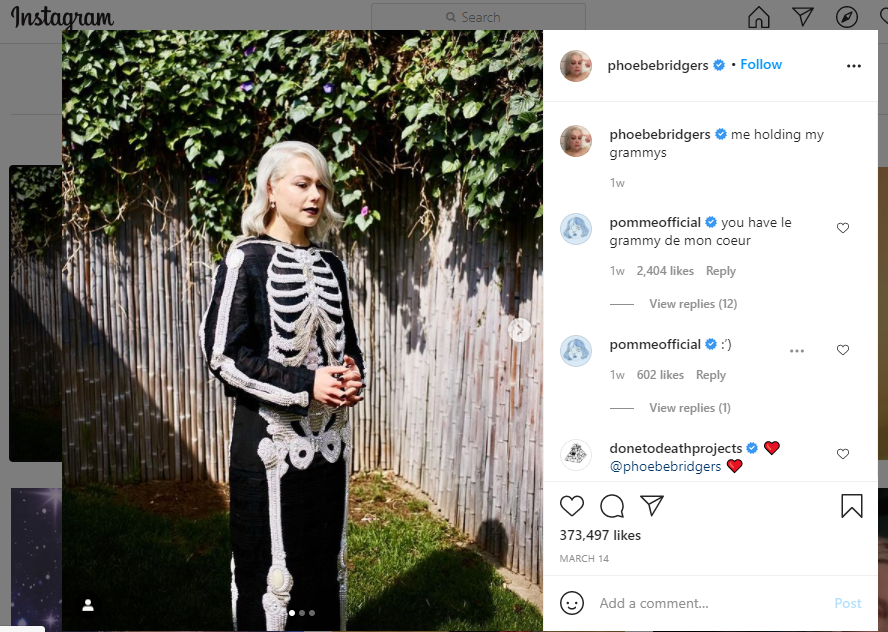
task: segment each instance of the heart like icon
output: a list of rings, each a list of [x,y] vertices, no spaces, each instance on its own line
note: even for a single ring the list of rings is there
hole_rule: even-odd
[[[841,459],[845,459],[848,455],[850,450],[846,449],[837,449],[837,454]]]
[[[837,223],[837,229],[842,233],[846,233],[849,228],[849,224],[847,223]]]
[[[735,473],[743,466],[742,460],[738,459],[734,460],[732,459],[727,462],[728,467]]]
[[[849,346],[847,345],[837,345],[837,350],[841,355],[845,355],[849,350]]]
[[[881,10],[880,15],[883,20],[887,23],[888,23],[888,7],[886,7]]]
[[[775,441],[769,441],[764,444],[765,449],[772,455],[780,448],[779,442]]]
[[[584,507],[584,501],[582,497],[577,495],[578,496],[563,496],[561,499],[560,504],[563,510],[571,516],[575,515]]]

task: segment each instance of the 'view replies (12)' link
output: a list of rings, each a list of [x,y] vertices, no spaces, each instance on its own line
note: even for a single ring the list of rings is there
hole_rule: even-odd
[[[876,540],[877,212],[877,46],[875,32],[656,32],[547,31],[545,60],[544,234],[547,262],[544,333],[546,347],[545,512],[546,630],[622,629],[717,630],[874,629],[877,615],[875,561]]]

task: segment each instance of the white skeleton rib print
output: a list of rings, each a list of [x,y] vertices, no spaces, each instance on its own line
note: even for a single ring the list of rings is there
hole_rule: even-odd
[[[267,290],[270,313],[272,334],[269,343],[269,358],[290,366],[304,365],[313,371],[323,365],[341,361],[345,340],[341,289],[330,267],[317,248],[297,249],[280,243],[276,248],[268,269]],[[317,339],[319,331],[325,358],[321,357]],[[331,315],[338,317],[338,323],[332,319]],[[285,352],[296,352],[292,356]]]

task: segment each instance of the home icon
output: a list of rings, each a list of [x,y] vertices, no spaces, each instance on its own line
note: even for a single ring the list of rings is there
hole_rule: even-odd
[[[770,17],[759,5],[749,16],[748,21],[748,28],[769,28]]]

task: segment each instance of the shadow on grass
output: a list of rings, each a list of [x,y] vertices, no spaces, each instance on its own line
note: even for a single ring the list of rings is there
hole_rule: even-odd
[[[13,409],[10,414],[9,437],[9,460],[13,462],[62,462],[62,415],[60,407],[38,407]]]
[[[538,610],[502,586],[503,580],[492,566],[473,550],[453,545],[426,554],[406,571],[398,574],[386,581],[386,588],[359,606],[357,612],[350,617],[348,626],[349,630],[542,630],[542,617]],[[506,538],[503,526],[489,525],[490,530],[499,533],[500,538]],[[350,600],[359,596],[350,592]]]
[[[150,514],[120,500],[118,490],[103,485],[63,491],[63,629],[68,630],[196,630],[211,627],[221,630],[231,629],[230,547],[227,512],[195,520],[176,519]],[[87,618],[79,611],[86,591],[97,595],[95,616]]]
[[[181,485],[156,483],[119,487],[96,485],[63,489],[63,630],[174,630],[231,629],[230,542],[227,511],[219,511],[221,490],[201,487],[188,492]],[[362,510],[354,508],[348,531],[349,561],[348,630],[542,630],[542,616],[536,608],[503,587],[503,580],[481,555],[463,545],[467,539],[446,522],[429,514],[426,505],[399,492],[380,476],[355,479],[354,490]],[[500,524],[485,525],[484,534],[497,537],[503,551],[507,549],[506,535]],[[84,597],[95,595],[96,616],[85,618],[80,611]],[[206,513],[182,517],[190,503],[204,508]]]

